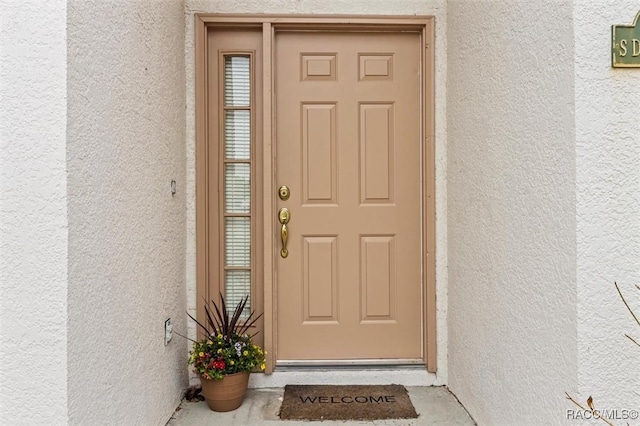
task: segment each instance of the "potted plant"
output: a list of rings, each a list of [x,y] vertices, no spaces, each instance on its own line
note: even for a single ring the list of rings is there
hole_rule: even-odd
[[[202,393],[210,409],[221,412],[234,410],[242,404],[247,387],[250,372],[255,369],[265,370],[265,351],[260,347],[252,343],[252,336],[248,332],[261,315],[255,316],[255,311],[250,312],[246,319],[241,319],[249,296],[244,298],[236,305],[231,317],[228,313],[224,297],[220,293],[220,306],[212,300],[210,304],[205,304],[206,324],[203,324],[188,314],[204,332],[204,338],[193,342],[193,346],[189,358],[189,363],[200,377],[202,384]]]

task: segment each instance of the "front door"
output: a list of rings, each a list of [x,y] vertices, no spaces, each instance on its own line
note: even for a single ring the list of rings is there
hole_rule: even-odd
[[[423,362],[422,302],[421,151],[421,35],[411,32],[316,32],[284,31],[275,33],[275,115],[276,185],[289,187],[289,197],[277,197],[277,209],[286,208],[291,213],[285,229],[277,222],[276,278],[277,363],[355,361]]]

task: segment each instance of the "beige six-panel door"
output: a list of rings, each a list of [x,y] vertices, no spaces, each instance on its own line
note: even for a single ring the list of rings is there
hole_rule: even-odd
[[[279,253],[284,243],[280,223],[275,223],[278,246],[276,250],[277,359],[279,363],[348,360],[423,361],[423,342],[421,190],[421,35],[412,32],[319,32],[281,31],[275,37],[275,112],[276,188],[284,184],[291,190],[288,200],[277,198],[276,209],[287,208],[291,214],[286,229],[287,258]]]

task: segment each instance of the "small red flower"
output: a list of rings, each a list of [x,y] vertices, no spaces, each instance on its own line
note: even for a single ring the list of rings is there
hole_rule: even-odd
[[[220,359],[213,362],[213,368],[217,370],[224,370],[226,366],[224,360]]]

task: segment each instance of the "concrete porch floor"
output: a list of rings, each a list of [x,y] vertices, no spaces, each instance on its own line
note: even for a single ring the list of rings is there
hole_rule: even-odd
[[[285,421],[279,419],[278,414],[284,392],[284,388],[264,388],[260,389],[248,389],[243,405],[237,410],[227,413],[217,413],[209,410],[205,402],[191,403],[184,400],[166,426],[198,426],[202,425],[237,426],[270,425],[280,424],[291,426],[313,423],[315,422]],[[322,421],[321,425],[366,425],[364,424],[405,426],[414,425],[476,425],[473,420],[446,387],[413,387],[407,386],[410,398],[419,416],[417,419],[365,421]]]

